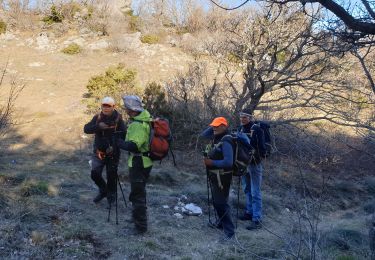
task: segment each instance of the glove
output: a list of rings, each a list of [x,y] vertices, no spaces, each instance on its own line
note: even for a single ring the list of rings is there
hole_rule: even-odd
[[[106,154],[112,154],[113,152],[113,148],[114,147],[110,146],[106,149]]]
[[[99,129],[103,130],[108,128],[108,125],[103,122],[100,122],[98,125]]]

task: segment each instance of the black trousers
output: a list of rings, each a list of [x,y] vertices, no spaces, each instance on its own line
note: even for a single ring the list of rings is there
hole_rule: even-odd
[[[129,176],[131,187],[131,191],[128,199],[132,202],[132,218],[135,224],[135,226],[138,230],[143,232],[147,230],[147,214],[146,191],[146,183],[149,177],[152,167],[144,168],[143,167],[142,157],[136,155],[133,159],[133,167],[129,167]]]
[[[219,175],[220,181],[220,185],[218,181],[218,175],[210,173],[209,176],[211,184],[211,188],[213,205],[215,209],[218,216],[218,224],[221,224],[226,235],[230,237],[234,235],[234,231],[235,227],[232,220],[231,215],[231,209],[229,205],[228,199],[229,199],[230,186],[232,178],[232,173],[221,175]]]
[[[100,192],[105,193],[109,192],[110,193],[115,193],[117,189],[117,174],[119,162],[119,156],[110,157],[103,160],[99,159],[96,155],[93,155],[91,159],[92,163],[91,177],[92,179],[98,187],[100,191]],[[103,179],[102,174],[104,167],[106,167],[106,172],[107,182]]]

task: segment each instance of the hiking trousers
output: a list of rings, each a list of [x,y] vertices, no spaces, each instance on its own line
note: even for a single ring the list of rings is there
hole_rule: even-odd
[[[142,157],[138,156],[134,156],[132,166],[134,167],[129,167],[129,178],[131,186],[131,191],[129,197],[129,201],[133,202],[132,203],[132,219],[134,223],[137,230],[143,232],[147,231],[147,214],[146,191],[146,184],[150,174],[152,167],[144,168],[143,167]]]
[[[246,174],[242,178],[242,184],[246,199],[246,213],[252,215],[252,221],[262,221],[262,202],[261,185],[262,181],[263,167],[261,163],[257,164],[251,164],[248,166],[248,170]]]
[[[117,189],[116,181],[117,179],[117,175],[119,160],[119,156],[115,156],[106,158],[102,160],[98,158],[96,154],[94,154],[91,158],[92,163],[91,176],[92,179],[98,187],[100,191],[100,192],[105,193],[109,192],[110,193],[115,193]],[[106,172],[107,182],[103,179],[102,174],[104,167],[106,167]]]
[[[232,177],[232,172],[226,174],[220,175],[220,180],[221,184],[219,183],[217,175],[210,173],[209,177],[211,185],[212,198],[213,204],[219,219],[217,224],[222,224],[224,232],[226,236],[231,237],[234,235],[234,231],[235,227],[232,220],[231,213],[231,209],[228,202],[229,198],[229,194]]]

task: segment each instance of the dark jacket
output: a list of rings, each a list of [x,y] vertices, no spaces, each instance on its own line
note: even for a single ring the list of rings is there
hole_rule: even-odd
[[[250,122],[246,125],[241,125],[238,129],[238,131],[247,134],[250,140],[250,144],[254,149],[254,154],[251,160],[251,164],[257,164],[261,162],[266,153],[266,148],[264,132],[257,122],[252,121],[254,122]]]
[[[212,140],[212,149],[208,153],[207,157],[213,160],[213,166],[207,168],[212,169],[223,169],[230,172],[233,168],[233,155],[234,157],[233,149],[233,145],[229,136],[227,137],[229,134],[229,132],[226,132],[218,136],[214,136],[212,127],[210,127],[201,132],[201,137]]]
[[[98,114],[93,117],[91,121],[84,126],[84,133],[89,134],[95,134],[95,138],[93,146],[93,150],[95,154],[97,149],[103,152],[112,145],[115,154],[121,153],[117,147],[116,142],[117,138],[123,139],[125,138],[126,128],[125,124],[120,114],[115,110],[114,111],[111,116],[107,116],[102,113]],[[113,128],[103,130],[99,129],[98,125],[101,121],[108,125]]]

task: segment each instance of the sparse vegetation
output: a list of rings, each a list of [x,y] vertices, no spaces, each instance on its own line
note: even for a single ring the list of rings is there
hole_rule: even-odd
[[[79,45],[75,43],[72,43],[70,44],[66,47],[63,49],[62,50],[63,53],[71,55],[77,54],[81,52],[82,50],[82,49]]]
[[[49,25],[53,24],[54,23],[62,23],[64,17],[60,10],[54,5],[52,5],[50,9],[50,13],[42,19],[42,21]]]
[[[24,182],[22,186],[21,191],[22,196],[27,197],[35,195],[47,195],[48,193],[49,187],[48,182],[44,181],[37,181],[29,180],[25,182]]]
[[[147,34],[146,35],[142,35],[140,39],[142,43],[153,44],[155,44],[159,42],[159,37],[157,35]]]
[[[89,81],[86,87],[88,91],[85,102],[89,110],[92,111],[97,109],[99,102],[103,96],[110,96],[114,97],[117,103],[120,104],[121,96],[124,93],[131,93],[138,94],[142,91],[136,87],[136,78],[137,72],[131,69],[126,69],[124,65],[120,64],[117,66],[108,68],[104,74],[92,77]]]
[[[3,21],[0,19],[0,34],[1,34],[5,33],[7,28],[7,24]]]

